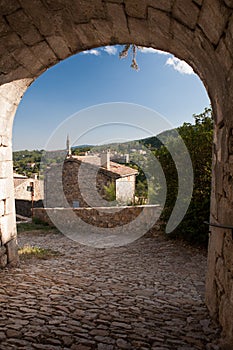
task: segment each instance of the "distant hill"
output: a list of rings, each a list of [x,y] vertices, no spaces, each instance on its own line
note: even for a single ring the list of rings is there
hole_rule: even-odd
[[[176,129],[172,129],[163,132],[156,136],[151,137],[143,139],[121,143],[114,143],[107,145],[96,146],[94,145],[82,145],[72,146],[72,153],[79,155],[84,155],[85,153],[93,148],[98,152],[105,150],[109,147],[110,149],[115,150],[121,153],[130,153],[130,149],[141,149],[140,144],[151,149],[159,149],[166,140],[171,137],[176,137],[177,133]],[[33,172],[39,172],[40,168],[41,157],[43,156],[43,150],[34,150],[30,151],[26,150],[22,150],[13,152],[14,168],[16,172],[30,176]],[[61,153],[63,154],[64,150],[59,150],[55,151],[50,151],[46,152],[47,158],[51,158],[54,163],[59,162],[64,159],[62,158]]]
[[[171,130],[167,130],[161,133],[156,136],[151,137],[143,139],[140,140],[140,143],[147,147],[150,146],[151,149],[159,149],[167,139],[173,137],[177,137],[177,129],[169,129]]]
[[[85,144],[83,145],[72,146],[71,149],[76,149],[91,148],[96,146],[94,145]]]

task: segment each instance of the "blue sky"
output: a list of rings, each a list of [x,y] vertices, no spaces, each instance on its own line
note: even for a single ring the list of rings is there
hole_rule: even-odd
[[[155,131],[150,113],[145,113],[146,109],[152,109],[165,118],[172,127],[180,126],[184,122],[193,122],[193,114],[202,112],[210,103],[205,89],[199,78],[186,63],[169,54],[165,54],[153,49],[144,49],[137,54],[137,61],[141,70],[137,72],[130,68],[131,61],[130,57],[120,60],[118,55],[122,47],[116,46],[90,50],[71,57],[61,62],[44,73],[29,87],[22,100],[16,114],[13,131],[13,150],[29,149],[45,149],[48,140],[55,130],[62,130],[54,148],[65,148],[65,137],[67,133],[71,134],[71,144],[88,143],[95,144],[111,140],[124,140],[150,136]],[[126,106],[133,106],[133,104],[142,105],[145,109],[139,107],[139,112],[132,116],[133,108],[129,110]],[[125,103],[126,109],[118,111],[116,102]],[[104,115],[108,109],[105,104],[113,103],[108,114]],[[160,119],[155,117],[154,124],[160,124]],[[76,119],[75,126],[68,121]],[[166,122],[160,129],[167,128]],[[96,125],[105,125],[97,129]],[[136,127],[130,127],[135,122]],[[102,110],[99,105],[104,104]],[[67,119],[73,115],[73,119]],[[98,133],[92,131],[98,129]],[[85,138],[79,136],[85,134]],[[90,133],[85,130],[92,130]]]

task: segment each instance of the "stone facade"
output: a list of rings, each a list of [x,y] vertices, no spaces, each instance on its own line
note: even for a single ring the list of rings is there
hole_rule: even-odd
[[[1,265],[17,262],[16,253],[16,233],[13,190],[11,132],[14,115],[23,93],[31,83],[47,69],[63,59],[83,50],[105,45],[133,43],[171,52],[191,65],[204,83],[212,103],[215,122],[215,129],[211,215],[210,221],[221,226],[233,224],[232,182],[233,170],[232,166],[233,86],[233,0],[160,0],[156,1],[146,0],[90,0],[79,2],[68,0],[37,0],[33,1],[3,0],[0,4],[0,49],[1,55],[0,64],[0,197]],[[211,227],[207,281],[206,301],[212,315],[218,318],[223,328],[223,334],[232,342],[233,338],[232,321],[232,309],[233,305],[232,290],[233,277],[232,273],[233,257],[231,230],[219,227]]]
[[[107,228],[113,228],[118,226],[122,226],[122,233],[125,230],[124,225],[128,224],[134,220],[144,211],[144,215],[143,219],[139,224],[143,226],[147,222],[154,217],[154,212],[157,211],[159,217],[160,207],[157,205],[151,205],[147,206],[118,207],[119,210],[112,212],[112,208],[99,208],[101,207],[92,208],[35,208],[34,213],[34,217],[48,224],[53,227],[54,225],[50,218],[50,214],[53,213],[53,216],[58,215],[63,221],[65,226],[67,220],[68,212],[72,211],[82,220],[87,223],[96,227]],[[157,227],[159,225],[156,223]]]
[[[43,185],[43,181],[38,179],[30,178],[19,179],[14,176],[14,196],[16,200],[22,200],[31,201],[32,197],[32,192],[27,188],[33,186],[33,198],[35,201],[42,200],[43,198],[43,191],[44,193]]]
[[[44,194],[46,207],[67,207],[66,202],[67,201],[70,207],[78,206],[82,207],[95,206],[100,206],[101,202],[107,205],[106,200],[106,194],[105,187],[107,187],[111,184],[113,184],[115,189],[115,200],[120,203],[126,204],[134,201],[135,187],[135,178],[137,171],[128,167],[109,161],[109,167],[100,166],[100,157],[75,157],[71,156],[65,160],[62,169],[62,178],[59,179],[58,172],[60,169],[60,165],[51,167],[46,171],[44,188],[45,186],[45,192]],[[57,188],[60,188],[60,185],[63,189],[65,197],[63,198]],[[62,185],[57,183],[62,181]],[[80,168],[83,169],[81,174]],[[100,197],[97,196],[98,193]]]
[[[43,202],[42,200],[34,201],[33,204],[33,210],[32,207],[32,202],[28,200],[18,200],[20,199],[16,200],[15,201],[16,216],[17,220],[21,220],[21,216],[25,217],[25,221],[27,217],[28,218],[29,218],[33,216],[34,208],[39,208],[43,207]]]
[[[43,205],[43,192],[44,194],[43,185],[44,181],[38,179],[21,177],[14,174],[14,193],[15,201],[16,215],[18,214],[22,216],[29,217],[33,216],[32,215],[32,192],[28,190],[32,185],[33,187],[33,207],[42,207]]]

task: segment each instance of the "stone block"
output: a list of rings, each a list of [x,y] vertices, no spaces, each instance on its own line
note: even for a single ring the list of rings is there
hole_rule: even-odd
[[[0,161],[0,179],[9,178],[7,177],[13,176],[13,168],[12,161]]]
[[[53,35],[49,37],[48,36],[47,41],[50,47],[55,53],[60,60],[64,59],[71,55],[71,52],[67,44],[62,36],[58,35]]]
[[[23,7],[25,13],[31,18],[32,18],[34,24],[37,28],[42,36],[45,36],[50,35],[55,32],[54,17],[56,13],[48,8],[48,6],[44,5],[42,1],[40,0],[31,0],[29,1],[24,2]]]
[[[20,36],[24,43],[28,45],[32,45],[36,43],[37,42],[42,41],[42,37],[39,32],[33,24],[31,18],[28,16],[26,14],[22,9],[19,9],[19,10],[7,16],[7,19],[10,25],[15,32]]]
[[[224,2],[228,7],[233,8],[233,0],[224,0]]]
[[[13,57],[17,60],[17,62],[34,75],[36,75],[42,71],[43,69],[44,68],[39,59],[39,56],[35,56],[28,47],[24,47],[24,48],[17,49],[13,52],[12,53]]]
[[[229,284],[229,286],[230,288],[229,287],[230,293],[230,302],[233,306],[233,278],[232,278]]]
[[[215,251],[217,255],[218,256],[222,256],[223,254],[224,233],[225,232],[224,229],[219,228],[215,227],[211,227],[211,231],[209,241],[210,242],[209,245],[210,246],[209,250],[208,250],[211,255],[213,250],[214,253]]]
[[[231,230],[228,230],[228,231],[225,235],[223,247],[223,254],[224,262],[226,266],[226,269],[232,273],[233,273],[233,253],[232,255],[233,249],[233,241],[231,233]]]
[[[227,8],[218,0],[205,0],[203,4],[198,23],[199,25],[202,29],[204,33],[213,44],[216,45],[219,41],[219,40],[223,33],[225,27],[228,20],[229,14]]]
[[[131,17],[142,18],[144,18],[145,20],[147,13],[147,0],[141,0],[140,2],[136,2],[133,0],[127,0],[125,3],[125,10],[127,15]]]
[[[1,0],[0,5],[0,13],[3,15],[7,15],[18,10],[21,6],[18,0],[10,0],[12,1],[6,0]]]
[[[13,82],[7,83],[3,85],[0,86],[0,95],[12,103],[16,104],[19,103],[23,94],[32,81],[31,79],[22,79]]]
[[[74,2],[73,0],[70,0],[66,1],[66,6],[71,10],[69,11],[72,16],[73,20],[75,24],[80,23],[89,22],[90,20],[95,18],[100,19],[106,19],[105,7],[102,0],[91,0],[83,2]]]
[[[133,37],[135,37],[135,41],[134,42],[142,46],[145,45],[145,47],[150,40],[149,37],[149,31],[148,22],[145,20],[129,17],[128,20],[128,24],[130,32]]]
[[[56,27],[56,32],[62,33],[61,34],[61,35],[72,53],[77,53],[77,51],[81,48],[78,35],[75,29],[77,25],[76,25],[71,17],[65,12],[62,17],[58,16],[54,16],[56,17],[52,19]]]
[[[16,238],[14,238],[10,240],[6,245],[7,257],[7,261],[10,266],[17,266],[19,262],[18,250],[18,246],[17,243]]]
[[[13,196],[11,197],[9,197],[4,200],[4,215],[14,214],[15,212],[15,200]]]
[[[215,192],[215,178],[213,178],[212,181],[211,199],[210,204],[210,222],[214,222],[217,221],[218,217],[218,208],[217,204],[218,198],[217,194]]]
[[[0,268],[2,268],[6,267],[7,263],[7,256],[8,255],[4,254],[0,256]]]
[[[6,247],[4,246],[0,246],[0,256],[4,255],[5,253],[6,255]]]
[[[229,51],[232,56],[233,48],[232,50],[233,46],[233,18],[232,16],[229,20],[228,26],[228,30],[226,31],[225,40],[226,45],[228,50],[229,50]]]
[[[112,23],[112,36],[114,36],[118,42],[122,43],[123,42],[127,42],[125,43],[132,41],[132,39],[130,39],[130,34],[128,28],[127,22],[126,15],[124,11],[124,7],[121,5],[113,3],[108,3],[106,4],[107,10],[107,14],[109,18]]]
[[[45,2],[49,8],[55,11],[64,9],[65,8],[65,4],[64,1],[60,0],[45,0]]]
[[[232,205],[227,198],[221,197],[218,203],[218,220],[220,224],[224,225],[228,225],[232,226],[233,210]]]
[[[21,49],[25,45],[21,39],[15,32],[11,31],[4,36],[0,37],[0,54],[3,55],[8,53],[8,54],[15,50],[16,49],[21,47]]]
[[[8,34],[11,30],[11,29],[3,17],[0,17],[0,36],[4,36]]]
[[[162,11],[156,10],[152,8],[148,8],[148,19],[150,34],[150,42],[155,45],[153,46],[159,48],[162,50],[169,51],[170,46],[172,38],[172,34],[170,31],[171,22],[171,18],[169,15]]]
[[[101,44],[102,43],[104,42],[107,43],[107,42],[111,44],[112,42],[112,24],[111,22],[107,20],[102,20],[95,19],[91,20],[91,24],[92,24],[94,29],[95,35],[98,35],[98,38]],[[114,45],[117,42],[113,42]],[[79,26],[80,28],[80,25]]]
[[[4,199],[4,200],[11,195],[13,196],[14,192],[13,183],[13,179],[9,178],[5,179],[0,179],[0,200]]]
[[[148,6],[154,8],[154,9],[158,9],[162,11],[171,12],[172,8],[173,2],[172,0],[167,0],[157,1],[151,0],[147,0]]]
[[[175,37],[174,44],[175,49],[177,47],[179,42],[180,42],[185,49],[192,47],[194,38],[194,32],[191,30],[190,30],[176,20],[172,20],[171,27],[172,35]]]
[[[18,81],[27,80],[31,82],[33,81],[35,77],[33,77],[31,73],[27,71],[24,67],[16,65],[18,66],[16,67],[5,75],[1,75],[0,73],[0,84],[6,84],[10,82],[16,83],[18,79]],[[16,107],[17,109],[17,104]]]
[[[233,324],[232,320],[233,310],[233,305],[229,303],[229,300],[226,295],[223,295],[223,297],[221,299],[219,310],[219,319],[220,323],[223,328],[223,337],[225,337],[233,340]]]
[[[10,136],[6,135],[2,135],[0,138],[0,146],[9,147],[13,146],[12,145],[12,141]]]
[[[0,216],[3,216],[5,213],[5,200],[0,200]]]
[[[226,270],[224,263],[224,261],[222,257],[218,257],[216,265],[216,275],[219,282],[221,286],[221,287],[224,291],[226,290],[225,287],[226,287],[225,284],[225,268]]]
[[[6,147],[0,146],[0,162],[5,161],[10,161],[8,162],[12,161],[12,151],[11,147]],[[0,124],[1,126],[1,122]]]
[[[1,238],[2,244],[5,244],[11,240],[12,240],[12,238],[16,236],[16,227],[15,218],[13,214],[9,214],[11,215],[6,215],[2,217],[0,217],[0,228]]]
[[[216,50],[216,53],[219,58],[220,62],[221,60],[223,65],[223,70],[224,68],[226,75],[232,69],[233,61],[233,50],[230,51],[231,47],[227,47],[224,39],[221,39]],[[224,57],[224,60],[221,59]]]
[[[10,53],[6,52],[6,50],[5,49],[5,54],[2,55],[0,63],[0,71],[5,74],[9,73],[12,69],[14,69],[19,66],[19,64]]]
[[[176,19],[191,29],[194,29],[196,25],[198,18],[200,10],[199,9],[194,3],[189,1],[177,0],[173,8],[172,13],[175,19]]]
[[[95,29],[94,25],[91,24],[93,23],[86,23],[82,24],[79,24],[75,29],[79,39],[78,40],[81,51],[84,47],[85,51],[86,49],[90,49],[96,46],[101,46],[102,42],[102,38],[100,41],[101,36]],[[111,36],[110,40],[112,41],[112,25],[111,28]],[[112,43],[116,44],[117,40]]]
[[[193,2],[197,4],[199,6],[201,6],[203,4],[203,0],[193,0]]]
[[[212,317],[216,319],[217,319],[218,315],[218,306],[219,302],[218,299],[217,286],[215,281],[214,264],[211,268],[211,266],[208,267],[206,282],[205,301],[211,316]]]
[[[219,195],[221,198],[223,195],[224,177],[223,167],[223,163],[217,162],[214,168],[214,174],[213,172],[214,180],[213,185],[215,185],[214,189],[217,199],[217,195]]]

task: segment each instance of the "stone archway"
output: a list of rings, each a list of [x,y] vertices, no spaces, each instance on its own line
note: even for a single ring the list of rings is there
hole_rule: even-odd
[[[219,225],[233,225],[232,185],[233,161],[232,143],[233,127],[233,13],[233,0],[227,0],[96,0],[79,1],[69,0],[34,0],[30,1],[16,0],[1,0],[0,5],[0,53],[0,109],[1,113],[0,124],[1,141],[0,146],[0,222],[1,236],[0,261],[2,266],[16,263],[17,259],[15,237],[16,237],[12,177],[12,157],[11,136],[13,119],[18,105],[23,94],[31,83],[48,68],[60,61],[80,51],[99,46],[130,43],[146,46],[168,51],[190,64],[202,80],[208,92],[213,108],[215,119],[215,127],[211,221]],[[210,237],[206,300],[211,314],[219,319],[227,338],[233,338],[233,242],[231,229],[212,227]]]

